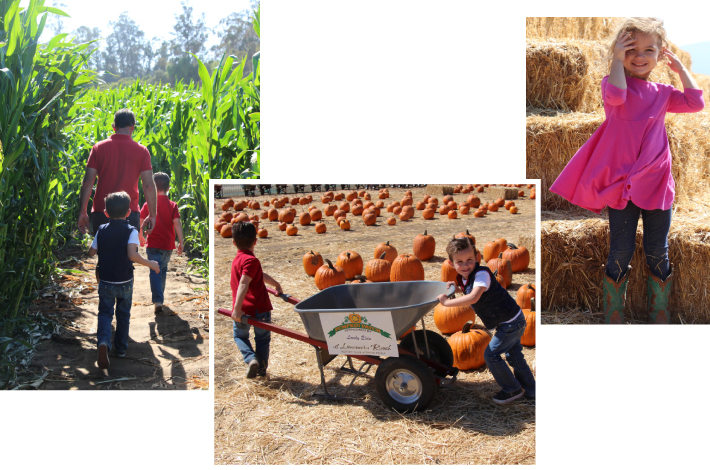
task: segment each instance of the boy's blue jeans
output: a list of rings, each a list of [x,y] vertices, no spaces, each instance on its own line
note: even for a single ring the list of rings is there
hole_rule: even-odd
[[[149,274],[152,296],[152,302],[163,304],[164,302],[164,292],[166,281],[167,269],[168,263],[171,257],[172,250],[166,250],[148,247],[146,250],[148,260],[153,261],[157,261],[160,267],[160,273],[158,274],[151,269]]]
[[[116,325],[116,329],[114,337],[114,345],[117,353],[125,353],[128,346],[127,342],[129,334],[130,314],[132,302],[133,280],[122,284],[111,284],[104,281],[100,281],[98,290],[99,292],[99,306],[97,334],[97,345],[106,344],[111,350],[111,326],[114,314],[114,306],[115,304]]]
[[[234,340],[243,356],[245,363],[248,363],[255,358],[259,364],[259,370],[266,370],[268,366],[270,335],[270,331],[254,327],[254,337],[256,352],[252,347],[249,337],[249,330],[252,326],[234,322],[233,328]],[[271,323],[271,311],[263,313],[256,313],[255,318],[260,321],[267,323]]]
[[[489,369],[496,381],[506,393],[511,393],[523,388],[527,397],[535,397],[535,380],[522,352],[520,341],[526,327],[526,321],[523,314],[518,319],[512,322],[499,324],[495,334],[484,352],[484,359]],[[502,357],[504,353],[508,364],[506,364]],[[513,369],[513,373],[507,365],[509,364]]]
[[[618,282],[625,274],[636,248],[636,234],[639,216],[643,218],[643,248],[650,271],[661,280],[665,280],[670,270],[668,255],[668,236],[670,228],[672,215],[672,209],[664,210],[643,210],[630,201],[624,210],[609,209],[610,248],[607,260],[606,275]]]

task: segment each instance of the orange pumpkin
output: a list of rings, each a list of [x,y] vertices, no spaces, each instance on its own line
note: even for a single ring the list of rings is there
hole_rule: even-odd
[[[511,264],[509,260],[503,258],[501,252],[496,259],[494,258],[487,262],[488,268],[492,271],[498,271],[499,275],[503,278],[504,282],[500,284],[507,289],[512,283],[512,273],[513,273]]]
[[[325,262],[328,264],[325,264],[318,269],[315,275],[315,281],[316,287],[320,290],[337,285],[345,284],[346,280],[345,273],[342,268],[338,266],[334,266],[330,260],[326,259]]]
[[[528,309],[523,309],[523,313],[525,317],[527,326],[520,340],[522,345],[525,346],[531,347],[535,346],[535,329],[536,331],[535,322],[536,313],[535,310],[535,301],[531,299],[531,307]]]
[[[476,314],[473,308],[469,305],[446,307],[439,303],[436,306],[434,310],[434,321],[437,328],[444,334],[451,334],[461,330],[468,321],[475,321]]]
[[[315,230],[317,234],[321,234],[326,232],[327,228],[325,223],[320,222],[315,225]]]
[[[457,233],[454,238],[469,238],[474,246],[476,241],[475,236],[474,236],[470,233],[468,229],[466,229],[465,233],[463,232]]]
[[[371,226],[376,224],[377,220],[375,213],[371,212],[367,213],[363,215],[363,220],[366,226]]]
[[[318,270],[323,264],[323,259],[321,255],[317,252],[311,251],[303,255],[303,265],[305,273],[310,276],[314,276]]]
[[[286,227],[286,232],[288,236],[295,236],[298,232],[298,228],[293,225],[288,225],[287,229]]]
[[[299,223],[303,226],[305,226],[310,225],[311,221],[311,217],[309,213],[308,212],[304,212],[299,215]]]
[[[339,225],[341,229],[345,231],[350,230],[351,226],[350,222],[347,219],[343,219],[340,223]]]
[[[392,263],[396,258],[398,254],[397,250],[394,246],[390,245],[389,240],[385,243],[379,243],[375,249],[374,258],[379,258],[384,252],[385,256],[384,259]]]
[[[266,229],[262,228],[257,231],[257,234],[259,238],[265,238],[268,236],[268,232]]]
[[[512,214],[516,214],[518,212],[518,208],[515,206],[511,206],[509,210],[510,213]]]
[[[223,225],[220,231],[221,236],[224,238],[228,238],[232,237],[232,224],[228,223]]]
[[[535,286],[532,284],[525,284],[518,289],[516,297],[516,302],[521,309],[531,309],[531,301],[535,296]]]
[[[420,260],[416,256],[409,254],[402,254],[397,257],[392,264],[390,279],[392,282],[407,281],[424,280],[424,268]]]
[[[427,234],[426,229],[423,234],[417,235],[414,240],[413,249],[414,256],[415,256],[420,260],[427,260],[431,259],[434,255],[436,246],[435,240],[433,236]]]
[[[366,278],[374,282],[389,282],[392,263],[386,259],[386,252],[383,251],[378,259],[376,258],[369,261],[365,269]]]
[[[363,261],[361,257],[357,252],[350,250],[346,250],[339,255],[336,262],[338,266],[342,267],[346,275],[346,279],[353,279],[357,275],[361,275],[363,270]]]
[[[514,244],[510,243],[505,246],[510,248],[502,253],[502,257],[510,261],[511,262],[512,272],[516,273],[524,271],[528,268],[530,261],[530,254],[526,247],[516,247]]]
[[[497,258],[501,251],[501,247],[498,243],[494,242],[489,242],[484,245],[483,252],[483,260],[487,263],[492,259]]]
[[[441,281],[444,282],[450,282],[448,281],[455,282],[456,280],[457,272],[454,267],[452,263],[447,259],[442,263],[441,272]]]
[[[434,218],[435,214],[435,210],[430,208],[426,208],[422,213],[422,217],[426,220],[429,220]]]
[[[308,213],[310,213],[311,221],[314,222],[320,221],[322,218],[322,213],[320,209],[314,208]]]
[[[448,340],[454,356],[454,366],[461,370],[471,370],[480,368],[485,365],[484,352],[493,337],[490,332],[482,326],[476,325],[471,321],[466,323],[460,332],[454,333]]]
[[[388,225],[395,225],[396,223],[396,218],[392,217],[389,217],[387,220]]]
[[[451,219],[456,219],[458,214],[457,213],[455,210],[452,210],[448,212],[448,218]]]

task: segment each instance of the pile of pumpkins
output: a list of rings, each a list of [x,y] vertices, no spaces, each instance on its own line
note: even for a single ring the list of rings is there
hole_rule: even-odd
[[[335,264],[314,251],[307,252],[303,258],[304,271],[315,279],[316,286],[320,290],[337,285],[345,284],[347,279],[353,282],[390,282],[424,280],[424,268],[421,260],[428,260],[434,256],[436,245],[435,238],[425,232],[414,239],[413,254],[398,254],[397,249],[388,242],[381,243],[375,248],[374,257],[365,265],[361,255],[350,249],[339,254]],[[493,336],[485,328],[474,324],[476,313],[470,305],[449,307],[438,304],[434,310],[434,323],[442,334],[454,334],[448,340],[454,352],[454,365],[462,370],[478,369],[484,365],[483,352]],[[483,258],[490,269],[495,272],[498,282],[507,288],[512,280],[512,273],[527,269],[529,262],[529,251],[523,247],[518,248],[501,238],[484,246]],[[525,346],[535,346],[535,310],[532,301],[535,295],[535,285],[527,284],[520,287],[515,302],[521,307],[528,326],[520,342]],[[442,265],[442,281],[456,281],[456,272],[448,259]],[[469,237],[475,245],[475,237],[467,231],[454,235],[454,238]],[[477,258],[481,262],[481,253],[477,252]]]
[[[370,193],[364,190],[345,193],[329,191],[320,196],[321,202],[326,205],[322,210],[312,205],[299,214],[294,206],[305,206],[313,202],[313,196],[274,197],[263,202],[263,210],[259,201],[246,199],[240,200],[228,199],[221,205],[223,212],[215,223],[215,229],[225,238],[231,237],[231,224],[243,220],[251,221],[258,227],[260,219],[278,222],[278,229],[291,236],[297,235],[296,219],[301,226],[308,226],[315,222],[315,233],[320,234],[327,232],[327,225],[321,221],[324,216],[332,216],[341,230],[350,230],[352,224],[346,215],[361,216],[366,226],[374,226],[384,210],[394,215],[386,219],[387,225],[395,225],[398,219],[404,221],[411,219],[415,213],[415,209],[422,211],[422,217],[426,220],[434,219],[436,212],[453,220],[470,212],[471,208],[476,209],[472,215],[483,218],[489,211],[496,212],[502,207],[514,214],[518,211],[514,201],[506,201],[501,198],[489,203],[484,203],[474,194],[469,195],[465,202],[456,203],[451,195],[444,196],[440,206],[438,198],[428,195],[415,204],[412,198],[412,192],[408,190],[402,200],[393,202],[385,207],[384,199],[390,198],[389,189],[379,189],[377,202],[373,202]],[[488,185],[456,185],[453,193],[483,192]],[[261,211],[259,215],[255,214],[250,215],[240,212],[246,208]],[[268,237],[266,229],[258,230],[258,237]],[[532,190],[529,198],[534,199],[534,185],[528,185]],[[290,208],[283,208],[287,204],[291,204]],[[503,185],[520,187],[523,185]],[[522,189],[518,195],[524,196]]]

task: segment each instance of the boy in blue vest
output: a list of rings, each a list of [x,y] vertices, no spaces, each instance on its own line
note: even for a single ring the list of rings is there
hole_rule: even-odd
[[[111,327],[115,303],[116,327],[114,339],[114,351],[117,357],[125,357],[127,348],[133,285],[133,262],[138,263],[148,267],[156,272],[161,272],[157,261],[150,261],[142,257],[138,252],[139,239],[137,229],[129,224],[127,218],[130,214],[130,196],[124,191],[108,194],[105,199],[105,214],[110,219],[108,224],[101,225],[97,231],[92,245],[89,251],[89,257],[98,253],[99,297],[97,337],[98,351],[98,366],[106,370],[109,366],[108,354],[111,347]]]
[[[520,341],[526,327],[526,321],[521,309],[507,292],[498,282],[489,268],[478,263],[475,253],[475,246],[469,238],[460,238],[450,241],[447,247],[447,254],[458,274],[456,282],[457,292],[463,292],[463,296],[449,300],[444,293],[438,297],[442,305],[451,307],[470,304],[487,329],[497,331],[484,352],[485,361],[496,382],[503,388],[491,399],[498,404],[506,404],[524,396],[534,400],[535,394],[535,380],[522,352]],[[503,353],[513,372],[502,358]]]

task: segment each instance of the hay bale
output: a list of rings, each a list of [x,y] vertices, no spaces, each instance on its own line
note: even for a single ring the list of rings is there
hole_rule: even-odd
[[[621,17],[526,17],[526,39],[565,39],[589,41],[597,41],[607,44],[625,18]],[[668,40],[670,50],[677,55],[683,64],[690,70],[692,63],[690,54]]]
[[[426,193],[432,195],[454,195],[454,185],[433,185],[431,184],[426,186]]]
[[[566,111],[592,112],[603,107],[601,92],[601,82],[604,76],[608,74],[608,63],[605,59],[607,47],[598,41],[564,40],[553,40],[526,40],[526,106],[561,110]],[[663,62],[655,68],[649,80],[660,83],[669,84],[681,90],[683,85],[676,74]]]
[[[591,212],[578,208],[559,196],[548,191],[550,187],[572,157],[604,120],[604,116],[600,114],[567,113],[554,116],[542,116],[535,114],[530,113],[526,119],[526,170],[527,178],[541,180],[541,190],[538,195],[543,210],[579,210],[591,215]],[[668,114],[666,118],[666,127],[673,160],[672,172],[676,185],[676,205],[692,207],[697,204],[698,199],[707,199],[704,195],[710,193],[710,113],[702,112],[689,114]]]
[[[623,18],[613,17],[526,17],[526,38],[561,38],[591,40],[605,40],[615,32]]]
[[[494,199],[501,198],[507,200],[518,199],[519,188],[509,188],[505,187],[501,188],[493,187],[489,187],[486,192],[487,192],[488,196]]]
[[[541,232],[542,280],[542,309],[552,311],[581,309],[596,312],[603,312],[602,291],[603,266],[606,262],[609,248],[608,221],[603,218],[569,220],[548,220],[542,222]],[[707,281],[710,276],[710,225],[697,224],[675,217],[669,236],[669,257],[674,266],[674,278],[671,299],[672,321],[676,323],[710,323],[710,293],[706,287]],[[640,222],[636,242],[637,248],[631,263],[632,269],[627,289],[626,317],[633,322],[647,323],[646,287],[647,271],[645,256],[642,249],[642,226]]]

